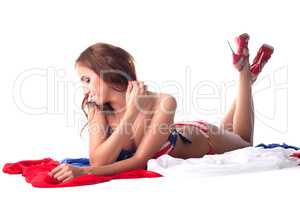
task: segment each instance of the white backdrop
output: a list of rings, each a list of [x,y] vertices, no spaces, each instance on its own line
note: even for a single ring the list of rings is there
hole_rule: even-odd
[[[0,2],[0,19],[1,29],[0,33],[1,81],[1,107],[2,137],[0,141],[1,155],[1,164],[24,159],[36,159],[48,156],[56,158],[87,156],[87,137],[79,138],[79,131],[85,120],[79,106],[83,97],[79,88],[79,80],[74,69],[74,61],[81,52],[90,45],[99,42],[105,42],[120,46],[131,53],[135,57],[138,78],[147,82],[152,90],[174,94],[178,101],[178,110],[175,120],[205,119],[217,125],[229,107],[236,94],[238,73],[231,65],[231,53],[226,40],[233,42],[233,38],[242,32],[248,32],[251,38],[249,44],[251,60],[262,43],[270,43],[276,48],[273,56],[253,87],[256,114],[255,135],[255,144],[261,143],[283,142],[300,146],[300,135],[298,127],[299,97],[297,88],[299,84],[299,62],[298,49],[300,32],[296,24],[299,17],[296,1],[200,1],[44,1],[13,1]]]

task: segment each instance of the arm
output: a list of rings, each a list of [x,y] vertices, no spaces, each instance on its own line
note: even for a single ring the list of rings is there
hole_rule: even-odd
[[[121,120],[119,124],[110,137],[107,138],[103,141],[101,141],[103,137],[99,137],[99,130],[101,133],[101,128],[96,128],[103,125],[98,122],[90,132],[90,157],[91,165],[95,165],[98,166],[112,163],[116,160],[121,150],[125,143],[128,143],[128,140],[131,140],[132,133],[132,129],[131,125],[134,122],[135,116],[129,112],[126,112]],[[102,111],[97,111],[100,112]]]
[[[109,139],[106,139],[107,135],[101,126],[107,125],[103,114],[100,109],[98,111],[94,109],[94,117],[90,117],[92,115],[89,115],[90,140],[90,158],[91,166],[99,166],[104,165],[101,163],[107,162],[111,162],[112,158],[111,154],[114,152],[116,156],[117,154],[115,149],[119,149],[119,152],[122,146],[124,139],[129,139],[131,136],[131,134],[124,134],[122,129],[128,125],[126,124],[131,122],[135,119],[135,115],[131,112],[127,112],[124,117],[120,124]],[[66,164],[62,164],[51,170],[47,175],[52,176],[58,180],[65,182],[73,178],[84,174],[84,168],[73,167],[72,165]],[[91,107],[89,112],[92,112]],[[102,159],[106,157],[108,159]]]
[[[98,142],[102,140],[96,136],[98,131],[102,129],[102,124],[97,120],[92,126],[96,128],[91,129],[90,144],[90,155],[91,165],[99,166],[112,163],[116,160],[124,144],[128,143],[132,138],[133,133],[132,126],[134,122],[139,111],[137,108],[137,100],[139,96],[144,94],[145,92],[142,82],[140,86],[137,82],[133,83],[129,83],[126,93],[126,111],[119,124],[110,137],[106,138],[101,142]],[[102,115],[104,119],[103,112],[102,114]],[[97,112],[101,112],[100,110]]]
[[[160,98],[159,107],[156,109],[149,128],[147,130],[134,156],[128,159],[116,162],[111,164],[101,165],[92,165],[89,167],[83,168],[73,167],[72,165],[64,164],[60,165],[52,170],[49,175],[59,180],[64,182],[70,180],[75,177],[85,174],[107,175],[121,172],[129,170],[145,168],[148,160],[154,156],[154,155],[166,141],[169,136],[170,130],[169,125],[173,124],[173,121],[176,108],[176,100],[172,97],[168,95],[163,95],[164,98]]]
[[[94,166],[83,168],[82,171],[83,174],[109,175],[129,170],[138,169],[142,169],[146,167],[147,161],[153,157],[154,155],[167,140],[169,136],[170,130],[170,125],[173,124],[173,121],[176,108],[176,101],[172,96],[166,95],[153,117],[150,127],[147,132],[137,150],[134,156],[128,159],[116,162],[111,164],[100,166]]]
[[[94,161],[94,152],[98,146],[100,146],[107,138],[108,137],[107,132],[108,125],[104,115],[101,111],[96,105],[92,104],[88,104],[88,121],[87,126],[88,124],[89,142],[89,155],[91,163],[95,162]]]

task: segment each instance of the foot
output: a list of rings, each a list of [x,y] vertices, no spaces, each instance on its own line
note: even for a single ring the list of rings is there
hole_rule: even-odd
[[[248,43],[250,37],[249,36],[247,33],[244,33],[235,38],[235,43],[236,41],[237,49],[235,53],[233,50],[229,42],[228,43],[232,51],[233,64],[235,68],[239,71],[241,71],[243,68],[246,62],[248,62],[249,58]]]
[[[256,80],[258,75],[262,70],[265,65],[271,57],[274,51],[274,48],[271,46],[267,44],[263,44],[260,48],[255,57],[252,64],[249,69],[251,73],[252,78],[252,84]]]

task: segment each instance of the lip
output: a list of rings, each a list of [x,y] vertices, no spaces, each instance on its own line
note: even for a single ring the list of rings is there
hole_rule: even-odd
[[[98,106],[100,106],[100,105],[96,99],[95,98],[95,97],[91,99],[88,99],[88,102],[94,103]]]

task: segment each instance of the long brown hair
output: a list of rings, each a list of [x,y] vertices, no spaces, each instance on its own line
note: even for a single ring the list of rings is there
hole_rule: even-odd
[[[97,43],[84,50],[76,60],[76,63],[79,63],[88,68],[92,70],[107,83],[114,89],[121,92],[126,91],[128,84],[128,80],[137,80],[135,68],[134,59],[128,52],[121,48],[110,44],[104,43]],[[102,105],[96,105],[95,103],[87,102],[88,96],[89,95],[85,95],[82,102],[81,107],[87,119],[89,118],[88,114],[86,113],[85,108],[88,104],[93,104],[90,106],[97,106],[98,109],[109,110],[110,108],[108,104]],[[80,136],[84,129],[87,125],[86,123],[80,132]]]

